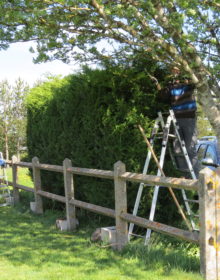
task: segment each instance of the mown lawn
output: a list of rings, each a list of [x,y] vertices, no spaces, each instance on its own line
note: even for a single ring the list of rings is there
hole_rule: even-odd
[[[18,167],[17,172],[18,178],[17,183],[23,185],[30,187],[33,187],[33,182],[29,172],[28,168]],[[9,166],[7,169],[7,175],[8,181],[12,182],[12,170]]]
[[[21,206],[16,208],[6,207],[0,207],[0,280],[40,280],[68,280],[72,279],[83,280],[104,280],[142,279],[153,280],[201,280],[199,273],[199,260],[193,253],[196,249],[189,248],[189,252],[186,249],[187,244],[183,244],[178,246],[172,246],[167,243],[163,245],[155,243],[150,250],[139,244],[128,245],[122,253],[116,252],[101,244],[91,242],[90,237],[93,229],[84,221],[76,232],[68,233],[64,233],[57,230],[55,226],[55,219],[59,217],[59,213],[50,211],[40,216],[34,215],[26,208]]]
[[[160,280],[203,280],[199,273],[199,263],[198,248],[194,245],[165,238],[160,235],[154,237],[150,248],[145,247],[142,240],[133,242],[126,247],[121,253],[114,251],[105,244],[91,242],[90,237],[95,228],[101,226],[106,226],[93,221],[90,217],[87,221],[85,214],[82,221],[80,218],[80,225],[76,232],[63,233],[58,230],[55,225],[56,219],[64,215],[62,213],[54,211],[48,211],[39,216],[30,212],[29,207],[29,200],[33,200],[33,194],[21,191],[21,204],[15,207],[0,207],[0,280],[65,280],[131,280],[135,279]],[[19,168],[19,183],[31,187],[33,184],[27,169]],[[11,172],[9,168],[8,173],[10,182]]]

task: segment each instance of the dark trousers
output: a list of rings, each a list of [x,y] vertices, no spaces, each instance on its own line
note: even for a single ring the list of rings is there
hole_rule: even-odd
[[[194,118],[179,118],[178,117],[177,122],[179,126],[179,132],[181,137],[185,142],[186,148],[193,167],[196,176],[198,179],[198,174],[199,172],[197,155],[196,148],[197,140],[197,136],[196,119]],[[178,157],[177,160],[177,164],[180,169],[187,169],[187,165],[184,157]],[[174,150],[176,154],[181,153],[181,149],[179,145],[178,141],[174,141]]]

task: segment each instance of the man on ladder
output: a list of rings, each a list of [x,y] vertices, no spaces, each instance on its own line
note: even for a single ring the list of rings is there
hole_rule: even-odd
[[[181,73],[179,67],[172,67],[171,71],[172,75],[170,80],[165,88],[161,88],[160,84],[157,81],[157,89],[159,90],[158,97],[159,101],[169,104],[174,112],[179,128],[179,132],[181,137],[185,142],[186,148],[194,170],[197,178],[199,170],[196,149],[197,138],[196,119],[196,112],[197,108],[195,99],[194,95],[194,91],[195,87],[187,78],[181,77]],[[182,170],[187,169],[185,161],[180,158],[177,161],[178,167]],[[177,141],[174,141],[174,150],[177,155],[181,150]]]

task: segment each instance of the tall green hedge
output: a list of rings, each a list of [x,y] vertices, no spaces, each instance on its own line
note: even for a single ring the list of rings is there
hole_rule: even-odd
[[[113,164],[119,160],[124,162],[128,171],[137,172],[142,172],[147,151],[146,146],[140,133],[137,128],[137,124],[141,124],[148,134],[151,130],[153,121],[157,115],[158,105],[155,101],[156,93],[155,88],[150,79],[145,74],[134,69],[122,69],[118,67],[107,70],[94,70],[86,69],[81,73],[71,75],[63,79],[56,78],[46,82],[32,89],[27,99],[28,113],[28,142],[29,159],[35,156],[39,157],[41,162],[46,163],[62,165],[62,161],[66,158],[70,158],[74,166],[88,168],[92,168],[108,170],[113,170]],[[96,204],[108,207],[114,207],[113,181],[76,176],[75,180],[76,192],[76,198]],[[59,194],[63,194],[63,179],[61,175],[50,172],[45,172],[42,177],[42,184],[45,190]],[[128,193],[129,210],[132,210],[138,186],[129,184]],[[152,190],[148,190],[143,197],[142,209],[145,214],[151,203]],[[150,170],[154,169],[153,163]]]

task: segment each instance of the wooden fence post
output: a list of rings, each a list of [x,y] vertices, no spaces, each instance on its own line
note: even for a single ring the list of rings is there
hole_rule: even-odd
[[[74,199],[74,188],[73,175],[69,172],[66,170],[70,167],[72,167],[72,165],[71,160],[67,159],[66,158],[63,162],[63,167],[64,183],[65,193],[66,207],[67,229],[70,230],[74,230],[76,227],[76,215],[75,206],[69,203],[71,199]]]
[[[33,175],[34,185],[35,204],[35,213],[40,214],[44,213],[43,212],[43,203],[42,198],[38,193],[41,189],[41,179],[40,168],[36,166],[39,164],[39,159],[36,157],[35,156],[32,160]]]
[[[216,187],[220,188],[219,187],[219,183],[217,183],[217,179],[216,172],[208,168],[205,168],[200,172],[199,177],[199,207],[200,229],[200,264],[201,272],[206,280],[216,280],[220,279],[217,274],[217,252],[219,249],[217,245],[216,234]]]
[[[125,172],[125,164],[119,161],[114,164],[114,177],[115,197],[115,204],[116,224],[116,249],[120,250],[127,244],[128,240],[128,225],[127,221],[123,220],[120,216],[122,213],[126,214],[127,212],[127,196],[126,185],[126,181],[119,178],[119,176]]]
[[[15,204],[19,202],[20,200],[19,189],[17,187],[17,175],[18,177],[17,173],[18,169],[17,165],[14,164],[18,162],[18,160],[16,156],[12,156],[12,172],[13,188],[13,196],[14,202]]]

